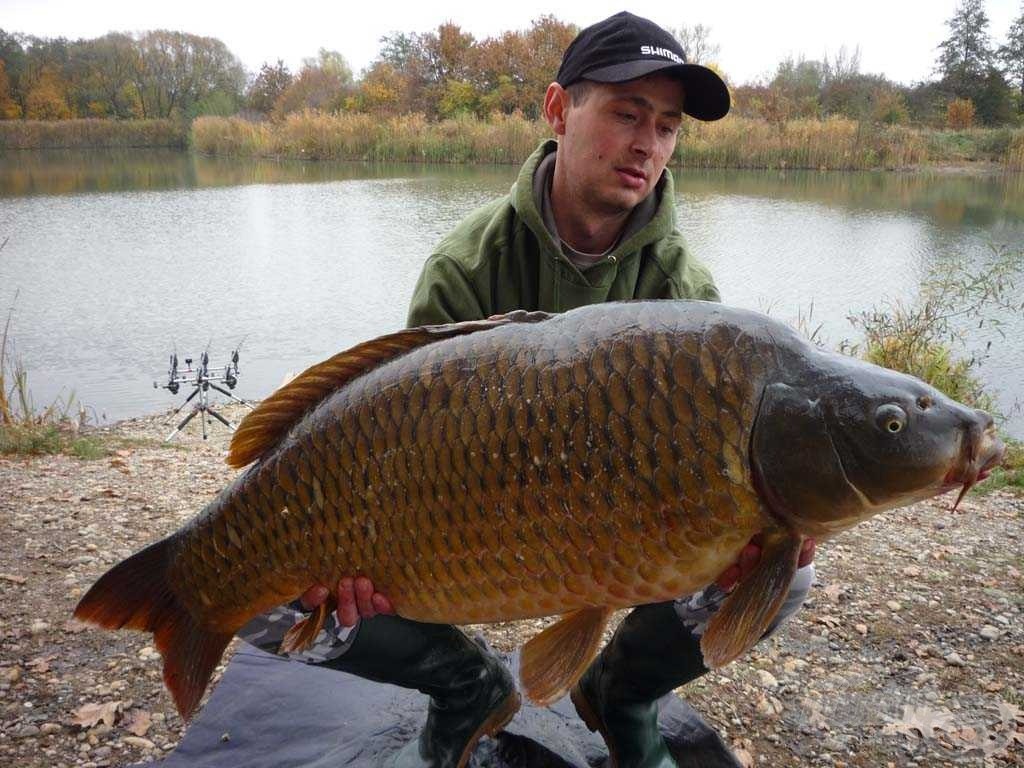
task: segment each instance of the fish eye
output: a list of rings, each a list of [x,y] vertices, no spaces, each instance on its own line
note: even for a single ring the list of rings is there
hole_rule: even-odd
[[[880,406],[876,411],[875,418],[877,426],[888,434],[895,434],[901,432],[906,425],[907,420],[907,416],[905,412],[901,407],[891,403]]]

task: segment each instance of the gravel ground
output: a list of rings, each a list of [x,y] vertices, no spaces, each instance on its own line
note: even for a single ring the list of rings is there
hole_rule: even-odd
[[[741,760],[752,766],[1024,766],[1024,562],[1021,555],[1024,498],[1001,491],[968,497],[957,512],[950,511],[952,498],[917,505],[880,516],[818,547],[818,583],[806,608],[782,632],[721,672],[710,674],[679,692],[730,741]],[[163,445],[165,415],[128,421],[99,430],[115,448],[109,457],[86,461],[64,455],[0,460],[0,766],[38,767],[123,765],[159,755],[174,748],[184,729],[160,680],[160,662],[146,635],[88,630],[69,621],[76,599],[106,568],[187,520],[236,473],[223,463],[229,433],[216,424],[205,444],[195,423],[173,445]],[[519,622],[480,628],[496,648],[509,649],[533,634],[540,622]]]

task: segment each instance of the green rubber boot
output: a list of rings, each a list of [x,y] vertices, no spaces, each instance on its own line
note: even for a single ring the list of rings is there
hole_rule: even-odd
[[[658,702],[666,693],[706,673],[698,640],[677,616],[672,601],[638,607],[625,618],[611,639],[571,692],[571,698],[579,714],[590,730],[600,732],[609,750],[610,764],[613,768],[678,768],[657,728]]]
[[[500,660],[452,626],[415,622],[385,614],[360,623],[355,640],[344,654],[323,664],[367,679],[419,690],[430,697],[427,720],[416,741],[409,744],[385,763],[388,768],[463,768],[480,738],[497,733],[513,718],[521,703],[512,675]]]

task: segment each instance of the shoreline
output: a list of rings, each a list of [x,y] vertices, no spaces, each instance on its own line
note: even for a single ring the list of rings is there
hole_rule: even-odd
[[[189,147],[171,146],[98,146],[69,147],[55,146],[7,149],[11,154],[29,156],[33,153],[60,152],[72,153],[105,152],[132,152],[167,151],[214,161],[218,160],[267,162],[283,164],[292,163],[307,165],[331,164],[359,166],[380,166],[399,165],[459,167],[518,167],[522,160],[510,160],[506,162],[443,160],[392,160],[376,159],[293,157],[285,155],[226,155],[199,151]],[[902,167],[852,168],[779,167],[713,166],[689,164],[681,160],[672,162],[667,166],[674,171],[742,171],[784,173],[790,171],[845,174],[878,172],[892,174],[986,177],[1020,174],[1024,170],[1012,167],[1005,163],[988,160],[965,160],[914,164]]]
[[[517,115],[465,116],[429,122],[421,115],[382,117],[352,112],[333,113],[305,112],[290,114],[282,120],[256,122],[237,117],[199,117],[189,124],[170,121],[121,121],[93,119],[62,121],[0,121],[0,150],[23,150],[168,148],[190,150],[203,157],[257,158],[271,160],[325,160],[349,162],[405,162],[465,165],[484,164],[519,165],[551,131],[546,123]],[[876,124],[843,118],[797,119],[782,123],[732,116],[718,123],[686,123],[670,166],[699,169],[802,170],[892,170],[904,172],[927,170],[942,174],[1017,172],[1024,169],[1024,129],[1007,127],[956,130],[921,126]]]
[[[679,692],[728,742],[760,765],[856,767],[961,765],[1024,766],[1024,720],[1019,710],[1024,682],[1024,583],[1019,554],[1024,524],[1024,497],[997,490],[988,496],[970,496],[952,513],[950,497],[880,515],[818,547],[817,584],[807,605],[780,633],[731,666],[699,679]],[[68,621],[76,599],[108,566],[186,522],[237,473],[222,462],[230,433],[216,424],[205,443],[194,420],[171,445],[159,442],[170,430],[168,411],[89,429],[122,443],[102,459],[82,460],[62,455],[0,458],[0,534],[7,545],[0,551],[0,580],[5,596],[0,616],[0,762],[32,768],[100,768],[156,758],[173,748],[184,729],[160,680],[160,664],[148,634],[93,631]],[[522,644],[548,619],[469,627],[502,651]],[[74,725],[75,712],[87,704],[109,707],[113,722],[89,727]],[[944,717],[945,726],[921,736],[908,721],[907,706],[914,717]],[[233,420],[246,408],[230,404],[222,409]]]

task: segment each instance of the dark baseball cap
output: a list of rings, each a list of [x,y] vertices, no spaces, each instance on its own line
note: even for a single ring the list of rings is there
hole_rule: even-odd
[[[611,83],[626,82],[658,71],[677,76],[684,85],[685,95],[683,111],[694,118],[705,121],[715,121],[726,115],[730,107],[729,91],[721,77],[710,68],[687,62],[681,44],[669,33],[650,20],[623,11],[582,30],[565,51],[556,79],[563,88],[582,80]]]

